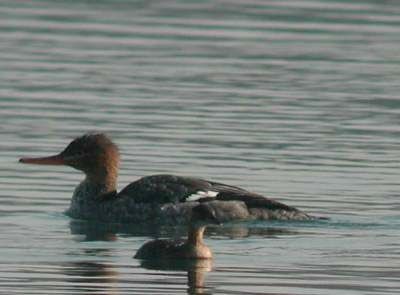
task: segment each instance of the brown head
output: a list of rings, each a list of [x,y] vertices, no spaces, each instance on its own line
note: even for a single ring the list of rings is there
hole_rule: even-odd
[[[105,181],[109,180],[116,181],[119,167],[119,152],[117,146],[105,135],[101,133],[94,134],[87,134],[75,139],[60,153],[50,157],[32,158],[22,158],[18,161],[22,163],[45,165],[67,165],[84,172],[89,180],[96,181]]]

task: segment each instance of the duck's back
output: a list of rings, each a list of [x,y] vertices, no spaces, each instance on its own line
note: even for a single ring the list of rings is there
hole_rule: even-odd
[[[239,187],[224,184],[193,177],[185,177],[173,175],[152,175],[140,179],[130,184],[121,191],[118,196],[124,199],[128,199],[132,200],[137,204],[156,204],[161,205],[168,204],[172,204],[170,209],[179,211],[180,204],[195,202],[222,201],[235,201],[242,202],[246,205],[249,212],[248,217],[254,219],[310,219],[311,217],[299,210],[295,208],[274,200],[270,199],[259,194],[248,191]],[[229,220],[228,217],[225,221]]]
[[[212,189],[212,183],[199,178],[185,177],[173,175],[152,175],[141,178],[125,187],[119,194],[119,196],[132,198],[139,203],[176,203],[185,201],[189,197],[200,191],[208,191]]]

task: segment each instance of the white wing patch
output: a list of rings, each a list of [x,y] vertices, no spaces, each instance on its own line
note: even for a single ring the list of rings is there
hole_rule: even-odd
[[[203,198],[215,198],[218,194],[220,192],[212,191],[197,191],[197,192],[193,194],[188,196],[186,199],[186,201],[196,201]]]

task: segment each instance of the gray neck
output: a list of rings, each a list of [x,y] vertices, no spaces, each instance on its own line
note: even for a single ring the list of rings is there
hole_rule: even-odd
[[[100,210],[98,210],[102,205],[104,200],[111,195],[116,192],[115,185],[110,185],[110,183],[98,182],[91,181],[89,178],[87,178],[79,184],[75,189],[68,212],[72,217],[88,218],[95,217],[99,214]]]
[[[88,178],[87,178],[79,184],[75,189],[73,196],[73,198],[91,200],[96,201],[100,201],[103,195],[116,191],[116,187],[114,183],[104,182],[95,182]]]

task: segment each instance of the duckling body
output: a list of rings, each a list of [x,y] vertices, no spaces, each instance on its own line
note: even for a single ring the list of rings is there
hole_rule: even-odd
[[[134,257],[140,259],[146,259],[150,260],[155,259],[212,259],[213,255],[211,249],[205,245],[203,238],[205,229],[207,224],[220,224],[219,216],[216,212],[216,209],[220,210],[219,214],[224,211],[233,211],[237,209],[235,203],[227,201],[211,201],[204,204],[200,204],[192,208],[187,234],[187,240],[181,240],[158,239],[147,242],[139,248]]]
[[[134,257],[138,259],[212,259],[212,252],[209,247],[206,246],[203,241],[203,234],[205,227],[200,228],[193,228],[189,229],[188,236],[189,238],[186,240],[180,240],[158,239],[150,241],[144,244],[137,252]],[[189,239],[192,236],[197,236],[196,240]]]

